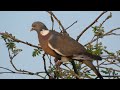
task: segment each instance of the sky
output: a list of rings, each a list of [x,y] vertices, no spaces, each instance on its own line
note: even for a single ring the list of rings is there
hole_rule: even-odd
[[[31,26],[32,23],[36,21],[40,21],[44,23],[50,30],[52,26],[51,18],[50,20],[50,16],[47,12],[43,11],[0,11],[0,32],[4,32],[6,31],[12,34],[17,38],[21,40],[29,42],[35,45],[37,45],[39,44],[37,34],[36,32],[30,32]],[[68,32],[72,38],[73,37],[75,40],[78,34],[79,35],[81,31],[87,27],[89,25],[99,16],[102,11],[53,11],[53,12],[58,18],[66,29],[69,25],[70,25],[77,20],[78,21],[75,25],[70,28],[69,28]],[[14,58],[14,64],[18,67],[16,68],[35,72],[40,71],[44,71],[43,66],[43,61],[41,57],[43,57],[41,55],[36,57],[32,57],[32,53],[34,49],[34,48],[19,43],[18,45],[17,43],[17,47],[23,49],[23,50],[18,56]],[[7,49],[3,40],[1,38],[0,40],[0,66],[8,68],[14,70],[11,65],[9,61],[9,59]],[[106,45],[108,50],[115,52],[116,50],[120,50],[119,45],[120,47],[120,37],[116,36],[111,36],[100,40],[103,42],[103,45]],[[112,18],[110,19],[103,25],[105,29],[105,33],[106,32],[117,27],[120,27],[120,12],[118,11],[111,11],[112,13]],[[26,75],[12,74],[0,74],[0,79],[39,79],[39,77],[35,76]],[[84,45],[85,44],[93,37],[92,30],[91,28],[80,38],[79,42]],[[109,13],[104,14],[102,18],[100,18],[98,22],[94,25],[99,25],[107,16],[111,12],[107,12]],[[54,29],[59,32],[59,26],[55,21]],[[120,31],[117,31],[117,33],[120,33]],[[4,70],[0,69],[0,72]]]

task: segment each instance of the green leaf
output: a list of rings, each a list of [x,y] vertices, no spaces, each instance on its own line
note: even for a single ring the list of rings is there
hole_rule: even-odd
[[[12,50],[13,54],[17,55],[18,53],[22,51],[22,49],[16,49],[16,47],[13,51]]]
[[[106,74],[110,73],[106,70],[107,71],[104,70],[102,70],[100,71]]]
[[[8,38],[8,37],[9,36],[5,35],[0,36],[5,40]]]
[[[6,43],[6,44],[8,48],[8,49],[12,49],[16,47],[15,44],[16,43],[10,42],[8,43]]]
[[[35,57],[40,54],[42,53],[40,51],[42,50],[38,49],[34,49],[33,53],[32,54],[33,57]]]
[[[102,52],[103,54],[102,49],[98,49],[94,51],[93,50],[93,54],[98,55],[102,54]]]
[[[93,29],[93,31],[95,36],[99,36],[101,39],[103,37],[104,31],[104,27],[96,26],[92,27]]]
[[[118,53],[116,54],[120,55],[120,50],[119,50],[115,52]]]

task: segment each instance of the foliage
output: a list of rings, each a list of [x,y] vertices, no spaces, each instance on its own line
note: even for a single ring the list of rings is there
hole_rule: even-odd
[[[41,49],[34,49],[33,53],[32,54],[33,58],[34,57],[38,55],[41,54]]]
[[[14,38],[16,37],[11,35],[13,34],[8,34],[6,31],[6,34],[1,35],[1,37],[5,42],[7,48],[9,48],[7,49],[11,51],[14,56],[16,56],[20,51],[21,53],[22,49],[18,49],[16,46],[15,41],[13,39],[9,38],[9,36]]]

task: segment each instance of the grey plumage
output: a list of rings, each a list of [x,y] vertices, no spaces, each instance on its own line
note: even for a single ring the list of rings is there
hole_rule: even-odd
[[[87,51],[82,44],[81,44],[72,38],[68,36],[57,32],[52,30],[49,30],[49,32],[46,36],[42,36],[40,33],[43,29],[47,29],[47,27],[41,22],[34,22],[32,25],[32,30],[33,30],[37,31],[38,35],[39,42],[41,43],[41,47],[42,47],[44,51],[52,56],[56,57],[57,58],[63,57],[67,57],[73,60],[76,60],[81,61],[81,59],[83,63],[84,63],[93,70],[98,77],[102,79],[102,77],[98,70],[96,69],[94,65],[93,65],[91,60],[101,60],[102,58],[100,56],[91,54],[92,53],[88,53]]]

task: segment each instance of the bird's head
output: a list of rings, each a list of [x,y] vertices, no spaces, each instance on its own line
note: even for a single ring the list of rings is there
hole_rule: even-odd
[[[34,30],[38,32],[42,31],[43,29],[48,30],[46,26],[45,27],[44,23],[37,21],[38,22],[34,22],[32,25],[32,27],[30,31],[33,31]]]

